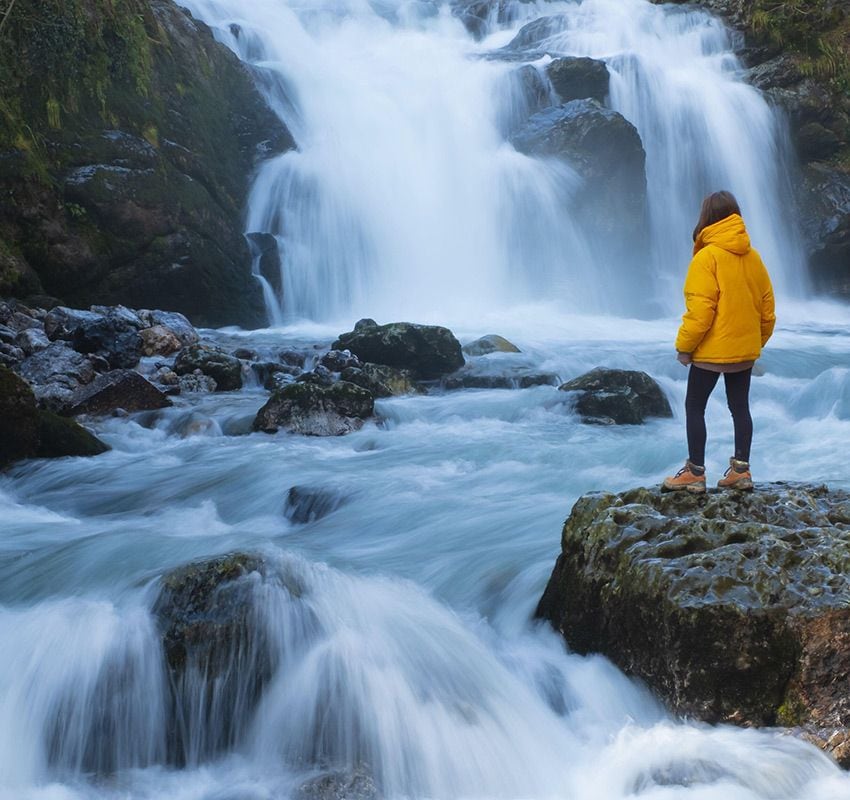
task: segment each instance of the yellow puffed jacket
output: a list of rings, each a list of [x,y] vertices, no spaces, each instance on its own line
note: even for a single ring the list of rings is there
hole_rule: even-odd
[[[693,361],[724,364],[756,360],[773,332],[775,321],[774,297],[770,278],[758,252],[752,246],[741,215],[733,214],[701,230],[694,245],[694,256],[690,264],[684,286],[686,309],[675,343],[677,352],[690,353]]]

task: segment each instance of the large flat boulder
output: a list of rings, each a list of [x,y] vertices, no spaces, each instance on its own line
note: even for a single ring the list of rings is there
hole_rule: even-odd
[[[749,494],[712,491],[701,497],[642,488],[617,494],[597,493],[579,498],[563,528],[560,556],[537,609],[537,616],[549,620],[576,653],[602,652],[626,672],[647,682],[676,712],[701,720],[760,726],[783,725],[803,730],[846,766],[850,764],[850,493],[819,486],[764,484]]]
[[[400,322],[380,325],[369,319],[358,321],[353,331],[341,334],[332,346],[334,350],[349,350],[363,362],[370,362],[408,370],[418,379],[427,380],[437,379],[456,370],[465,363],[460,343],[447,327]]]
[[[172,405],[170,399],[159,389],[137,372],[127,369],[117,369],[98,376],[89,384],[79,388],[69,400],[68,414],[106,414],[119,408],[129,412],[158,409]]]

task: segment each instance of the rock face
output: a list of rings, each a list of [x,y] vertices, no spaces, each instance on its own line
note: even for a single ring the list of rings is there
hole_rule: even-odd
[[[432,380],[454,371],[465,364],[460,344],[448,328],[400,322],[380,326],[372,320],[360,320],[352,331],[341,335],[332,345],[335,350],[349,350],[364,362],[370,362],[408,370],[418,379]]]
[[[0,470],[18,460],[35,457],[87,456],[101,454],[110,448],[77,423],[37,408],[35,395],[25,381],[5,367],[0,366]]]
[[[575,391],[580,393],[576,402],[576,409],[585,423],[606,424],[641,424],[649,417],[672,417],[672,411],[669,402],[656,382],[644,372],[608,369],[600,367],[561,385],[558,389],[569,392]]]
[[[564,526],[561,552],[536,614],[550,621],[576,653],[602,652],[628,673],[644,679],[677,712],[711,722],[804,727],[814,739],[837,748],[850,732],[850,494],[821,487],[767,483],[751,493],[663,494],[653,489],[637,489],[619,494],[596,493],[579,498]],[[850,767],[850,753],[836,748],[835,755]]]
[[[263,688],[271,677],[276,662],[256,615],[255,590],[267,576],[269,567],[261,557],[249,554],[234,553],[177,568],[161,578],[159,594],[153,609],[161,633],[166,662],[172,688],[172,715],[181,723],[168,726],[173,740],[169,742],[173,762],[192,763],[233,746],[248,725],[252,711]]]
[[[289,384],[275,391],[269,400],[258,412],[253,424],[254,429],[271,433],[283,428],[293,433],[317,436],[337,436],[359,430],[374,411],[374,397],[369,391],[348,382],[341,381],[330,385],[311,382],[298,382]]]
[[[291,137],[257,92],[250,74],[227,48],[214,40],[208,29],[169,0],[18,0],[4,27],[0,59],[5,105],[0,118],[0,191],[5,199],[0,210],[0,295],[51,294],[75,305],[122,302],[135,307],[163,307],[187,313],[201,325],[237,324],[248,326],[265,322],[260,286],[251,275],[251,253],[242,233],[242,215],[250,177],[258,160],[294,146]]]

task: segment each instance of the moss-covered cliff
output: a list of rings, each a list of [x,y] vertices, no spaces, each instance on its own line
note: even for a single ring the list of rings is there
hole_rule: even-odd
[[[202,324],[261,323],[263,310],[242,232],[242,215],[249,179],[259,157],[292,147],[291,137],[259,96],[249,73],[225,47],[214,41],[208,30],[168,0],[17,0],[0,35],[0,295],[46,293],[76,305],[122,302],[136,307],[153,306],[180,310]]]

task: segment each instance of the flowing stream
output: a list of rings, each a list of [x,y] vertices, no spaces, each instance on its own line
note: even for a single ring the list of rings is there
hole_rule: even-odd
[[[190,0],[187,4],[248,62],[301,147],[262,167],[252,195],[247,229],[274,232],[282,243],[284,295],[270,300],[282,324],[265,331],[207,331],[212,340],[273,354],[286,347],[325,346],[360,315],[451,324],[463,342],[494,331],[512,338],[522,354],[492,354],[480,362],[493,370],[520,365],[570,378],[600,364],[648,371],[669,396],[677,418],[624,427],[583,426],[557,388],[460,391],[378,401],[379,420],[346,437],[326,439],[248,433],[267,392],[257,387],[216,395],[186,395],[161,412],[94,420],[95,429],[114,449],[96,458],[25,462],[0,478],[0,799],[14,800],[284,800],[321,770],[368,770],[386,798],[559,798],[575,800],[848,800],[850,779],[814,747],[778,732],[706,726],[672,719],[652,696],[599,656],[578,657],[531,615],[558,554],[561,522],[582,492],[654,484],[682,461],[684,372],[671,356],[682,273],[699,195],[719,182],[735,191],[780,291],[780,324],[753,387],[756,480],[808,480],[850,488],[845,442],[850,441],[850,310],[791,298],[803,283],[794,227],[782,219],[782,127],[756,93],[740,82],[727,31],[704,13],[629,0],[509,5],[512,21],[476,43],[445,7],[423,1]],[[565,14],[554,34],[559,52],[605,58],[612,71],[611,103],[636,125],[646,141],[654,266],[595,264],[593,247],[567,213],[582,188],[573,170],[520,156],[505,140],[524,108],[510,76],[517,64],[479,57],[507,43],[523,22],[550,13]],[[276,654],[272,679],[256,710],[244,713],[227,731],[197,722],[215,706],[188,684],[196,712],[184,725],[185,765],[168,762],[168,681],[152,610],[159,576],[184,562],[234,550],[264,553],[280,575],[253,587],[257,625]],[[322,519],[297,525],[283,514],[290,486],[321,488],[336,497],[338,508]],[[718,477],[731,450],[731,427],[720,391],[709,403],[709,478]],[[253,663],[246,657],[229,675],[245,681]]]

